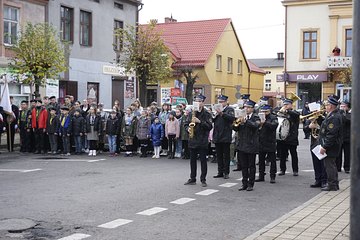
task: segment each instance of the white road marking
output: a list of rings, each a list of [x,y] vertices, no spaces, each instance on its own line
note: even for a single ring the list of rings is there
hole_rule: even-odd
[[[37,171],[41,171],[43,169],[0,169],[0,172],[18,172],[25,173]]]
[[[35,162],[89,162],[89,163],[101,161],[105,161],[107,159],[94,159],[90,160],[80,159],[50,159],[48,160],[32,160]]]
[[[80,233],[75,233],[77,234],[73,234],[69,236],[59,239],[57,240],[79,240],[87,238],[91,236],[91,235],[84,234]]]
[[[103,224],[99,225],[98,227],[110,229],[113,229],[126,224],[133,222],[133,220],[121,219],[116,219],[116,220]]]
[[[207,196],[217,192],[220,190],[208,189],[197,193],[194,194],[198,195]]]
[[[314,172],[313,168],[312,170],[300,170],[303,172]]]
[[[104,161],[107,159],[98,159],[96,160],[92,160],[86,161],[90,163],[95,162]]]
[[[221,187],[225,187],[229,188],[234,186],[238,184],[239,183],[227,183],[219,185]]]
[[[188,203],[197,199],[189,198],[181,198],[179,199],[178,199],[174,201],[170,202],[171,203],[181,205]]]
[[[238,179],[235,180],[242,181],[243,178],[240,178]]]
[[[141,212],[135,213],[141,215],[150,216],[161,212],[164,211],[168,210],[167,208],[155,207],[147,210],[145,210]]]

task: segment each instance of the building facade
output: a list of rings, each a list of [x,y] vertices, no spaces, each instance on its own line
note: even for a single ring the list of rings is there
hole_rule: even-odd
[[[262,95],[269,98],[269,103],[275,107],[276,101],[278,99],[285,95],[284,94],[285,82],[283,81],[284,67],[284,53],[278,53],[276,58],[274,58],[248,59],[257,66],[265,71],[263,86],[263,90]]]
[[[123,28],[127,25],[136,26],[139,12],[142,6],[141,1],[131,0],[84,0],[80,1],[66,0],[54,0],[49,2],[48,14],[50,23],[58,29],[60,38],[69,44],[69,70],[61,75],[59,86],[59,99],[61,102],[65,95],[71,95],[80,100],[87,99],[93,102],[100,102],[104,104],[106,108],[111,108],[114,101],[119,99],[121,107],[126,107],[135,99],[136,93],[136,80],[134,76],[126,74],[123,70],[116,66],[117,59],[121,57],[122,42],[114,36],[114,30],[118,28]]]
[[[229,96],[229,102],[233,104],[240,98],[241,94],[250,93],[255,99],[260,97],[262,93],[262,84],[263,80],[258,78],[258,73],[252,72],[247,61],[231,19],[215,19],[198,21],[178,22],[172,19],[166,19],[165,23],[157,24],[157,28],[163,33],[162,38],[170,50],[171,54],[171,67],[175,73],[180,73],[182,68],[192,68],[192,75],[197,77],[194,87],[193,95],[201,93],[207,97],[205,103],[210,104],[217,102],[217,97],[222,94]],[[174,76],[165,83],[160,83],[159,88],[160,94],[152,96],[162,103],[168,101],[173,97],[185,97],[185,90],[186,80],[184,76],[180,74],[174,74]]]
[[[18,83],[15,79],[12,79],[12,75],[8,66],[10,60],[14,55],[11,49],[12,45],[17,41],[17,35],[20,28],[28,22],[35,24],[38,23],[43,23],[47,21],[47,12],[48,0],[2,0],[0,3],[0,24],[1,28],[0,35],[0,74],[2,78],[6,78],[9,83],[9,88],[10,96],[14,96],[14,102],[17,106],[23,100],[29,100],[33,92],[31,86]],[[2,92],[2,83],[0,86],[0,92]]]
[[[352,0],[285,0],[282,2],[285,7],[286,15],[286,35],[284,74],[285,88],[285,94],[288,95],[290,91],[296,93],[301,99],[297,104],[300,109],[305,101],[310,102],[326,99],[329,94],[337,94],[343,99],[351,100],[351,82],[344,77],[344,73],[351,71],[352,37]]]

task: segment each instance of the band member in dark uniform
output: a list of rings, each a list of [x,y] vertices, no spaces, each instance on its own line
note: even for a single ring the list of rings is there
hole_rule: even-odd
[[[251,94],[242,94],[241,97],[241,104],[238,104],[240,109],[243,109],[244,108],[244,104],[248,99],[249,101],[250,95]],[[242,171],[242,169],[240,155],[237,153],[237,168],[233,169],[233,171]],[[238,151],[235,147],[235,152],[238,152]],[[234,137],[237,138],[237,136]],[[235,140],[236,142],[236,139]]]
[[[342,116],[343,126],[343,143],[341,148],[340,153],[336,161],[338,172],[341,172],[342,164],[342,152],[344,152],[344,165],[343,165],[345,173],[349,173],[350,171],[350,141],[351,121],[351,115],[350,106],[351,108],[350,102],[346,101],[343,101],[340,105],[340,112]]]
[[[320,130],[319,143],[321,146],[320,151],[320,155],[325,153],[328,155],[323,159],[327,175],[327,186],[320,190],[327,191],[335,191],[339,190],[338,179],[338,173],[336,163],[336,159],[338,156],[341,148],[343,131],[342,128],[342,116],[337,108],[338,102],[338,97],[335,95],[330,95],[327,102],[325,104],[327,115],[325,119],[322,123]]]
[[[326,186],[327,181],[327,177],[325,168],[323,160],[319,160],[316,156],[312,151],[310,151],[311,153],[314,171],[315,178],[315,182],[309,186],[312,188],[321,188]],[[311,140],[310,148],[311,150],[315,148],[319,143],[318,140],[320,127],[325,117],[323,114],[319,113],[319,116],[311,121],[309,119],[310,123],[308,126],[310,134]]]
[[[298,176],[298,162],[297,147],[299,144],[298,137],[298,133],[300,118],[299,119],[300,114],[297,111],[293,110],[293,100],[289,99],[284,99],[283,104],[284,104],[282,108],[279,112],[282,112],[289,121],[290,125],[289,135],[285,139],[284,141],[279,141],[281,142],[280,157],[280,171],[279,175],[285,175],[286,169],[286,159],[288,151],[290,150],[292,164],[293,176]]]
[[[195,109],[190,114],[185,124],[185,128],[189,133],[189,138],[190,160],[190,165],[191,169],[190,178],[184,185],[196,185],[197,161],[197,157],[199,154],[201,165],[201,173],[200,180],[203,187],[207,186],[206,180],[207,170],[207,161],[206,157],[208,150],[208,141],[209,133],[212,128],[212,116],[204,107],[204,100],[207,98],[201,94],[195,97],[195,102],[199,103],[199,107],[198,111],[194,111]]]
[[[254,186],[256,169],[255,162],[256,155],[259,149],[259,133],[260,119],[258,115],[254,113],[255,101],[249,100],[244,103],[244,107],[246,111],[246,117],[241,117],[240,124],[233,125],[233,129],[238,133],[238,137],[236,145],[237,150],[241,160],[242,166],[242,177],[243,175],[242,184],[243,184],[239,191],[245,190],[252,191]]]
[[[260,118],[259,147],[259,178],[254,181],[259,182],[264,181],[265,171],[265,162],[266,156],[270,164],[270,183],[275,183],[275,179],[277,170],[276,163],[276,130],[278,125],[278,121],[277,117],[271,113],[271,105],[263,105],[260,109],[260,114],[265,114],[264,120]]]
[[[26,100],[22,100],[24,101],[21,101],[21,107],[18,124],[20,133],[20,152],[27,152],[31,150],[30,147],[30,133],[31,123],[29,118],[28,117],[29,114],[28,103]]]
[[[222,105],[222,109],[215,109],[216,113],[214,120],[213,141],[215,144],[217,158],[218,168],[218,174],[213,178],[219,178],[224,177],[222,178],[229,179],[230,153],[230,146],[232,139],[232,124],[235,119],[234,109],[227,104],[228,97],[224,95],[220,95],[218,98],[218,102]]]

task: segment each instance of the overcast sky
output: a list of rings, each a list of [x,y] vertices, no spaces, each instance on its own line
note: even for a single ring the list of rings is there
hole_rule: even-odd
[[[257,58],[276,58],[278,52],[284,52],[284,35],[285,9],[282,5],[280,0],[224,0],[220,1],[210,0],[143,0],[144,7],[140,12],[140,24],[148,23],[150,19],[158,19],[158,23],[163,23],[165,17],[170,17],[171,15],[180,22],[187,21],[226,18],[231,18],[246,56],[248,59]]]

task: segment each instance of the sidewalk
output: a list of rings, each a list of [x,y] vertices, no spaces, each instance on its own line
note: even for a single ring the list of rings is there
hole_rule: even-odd
[[[345,179],[340,182],[340,191],[322,192],[307,202],[278,219],[243,240],[271,240],[275,239],[280,240],[287,240],[291,239],[302,240],[310,240],[315,239],[328,240],[332,239],[341,240],[349,239],[350,203],[350,179]]]

